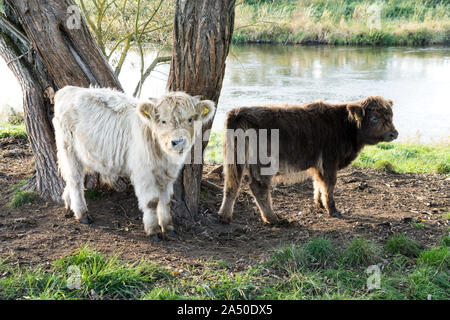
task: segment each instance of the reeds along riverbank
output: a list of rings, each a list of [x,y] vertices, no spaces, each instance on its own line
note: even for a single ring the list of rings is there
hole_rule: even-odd
[[[304,0],[294,1],[284,0],[280,1],[266,0],[246,0],[236,5],[236,14],[235,29],[233,39],[233,43],[271,43],[304,44],[351,45],[399,45],[416,46],[446,44],[450,44],[450,0],[380,0],[376,2],[368,0]]]

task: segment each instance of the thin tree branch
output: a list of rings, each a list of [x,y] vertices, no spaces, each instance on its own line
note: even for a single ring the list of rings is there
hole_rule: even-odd
[[[170,56],[161,56],[163,57],[159,57],[155,58],[151,64],[146,70],[141,77],[141,79],[137,85],[133,94],[134,98],[135,97],[140,93],[143,84],[148,77],[154,69],[158,64],[165,63],[171,61],[172,57]]]

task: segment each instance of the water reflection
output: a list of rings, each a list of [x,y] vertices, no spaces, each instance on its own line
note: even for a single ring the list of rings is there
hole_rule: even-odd
[[[275,103],[298,103],[320,99],[332,102],[355,100],[370,95],[380,95],[391,98],[395,101],[395,113],[394,120],[403,139],[414,137],[419,132],[422,141],[438,140],[449,135],[450,102],[450,48],[382,48],[320,47],[268,46],[254,45],[252,46],[233,46],[227,64],[227,69],[220,101],[218,114],[214,123],[214,128],[222,128],[225,110],[236,106]]]

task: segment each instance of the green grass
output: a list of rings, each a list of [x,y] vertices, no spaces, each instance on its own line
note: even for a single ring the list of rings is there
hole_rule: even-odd
[[[145,293],[151,291],[158,279],[170,279],[170,272],[153,264],[143,263],[135,263],[131,264],[119,261],[115,255],[107,258],[86,246],[73,254],[56,261],[51,268],[36,267],[31,270],[27,268],[14,268],[3,261],[0,265],[0,270],[3,275],[0,279],[0,299],[93,299],[97,298],[112,299],[134,299],[139,298]]]
[[[383,143],[373,146],[366,146],[352,164],[352,166],[360,168],[369,168],[387,172],[408,173],[417,173],[450,175],[450,144],[444,142],[439,144],[425,145],[407,142],[403,143],[396,142],[394,143]],[[205,152],[205,162],[222,163],[224,158],[222,145],[224,136],[223,131],[217,130],[211,132],[210,141]]]
[[[449,234],[445,235],[440,241],[440,245],[443,246],[445,246],[450,247],[450,231]]]
[[[355,239],[342,249],[335,248],[329,239],[319,238],[303,243],[283,245],[271,250],[271,254],[266,262],[250,266],[245,270],[237,272],[232,270],[228,264],[215,260],[200,261],[194,265],[185,265],[182,272],[169,267],[143,261],[131,263],[119,260],[117,255],[107,257],[87,245],[72,254],[55,261],[51,266],[19,267],[9,264],[7,260],[0,260],[0,299],[155,299],[159,300],[198,299],[242,300],[253,299],[427,299],[431,293],[432,299],[449,299],[449,254],[448,247],[441,244],[420,252],[417,258],[413,259],[397,253],[383,261],[384,267],[381,271],[379,288],[369,290],[367,286],[370,273],[365,271],[369,265],[379,261],[380,247],[366,239]]]
[[[83,285],[79,290],[78,294],[84,297],[88,297],[94,292],[101,297],[129,299],[139,296],[144,292],[148,291],[157,279],[163,277],[170,277],[170,273],[166,270],[162,269],[155,265],[142,263],[134,264],[129,264],[118,261],[118,256],[112,256],[108,258],[103,257],[100,253],[94,250],[90,250],[87,245],[70,256],[61,259],[55,262],[54,267],[57,272],[73,276],[74,272],[67,272],[72,265],[79,270],[80,279]]]
[[[392,254],[401,254],[410,257],[417,257],[420,253],[423,248],[420,244],[403,234],[399,234],[391,236],[387,241],[385,245],[386,251]]]
[[[85,198],[88,200],[92,200],[100,198],[103,196],[103,192],[101,190],[97,189],[89,189],[85,190]]]
[[[335,256],[335,250],[332,245],[330,240],[322,238],[318,238],[310,240],[306,243],[304,247],[305,251],[309,258],[310,265],[317,267],[323,267],[329,264],[333,264]]]
[[[247,0],[236,6],[236,18],[233,39],[234,43],[260,42],[306,44],[363,45],[421,45],[444,44],[449,43],[450,19],[450,3],[445,0],[381,0],[377,2],[382,4],[377,15],[378,9],[372,10],[371,5],[375,2],[370,0],[301,0],[263,1]],[[381,21],[375,24],[370,21]]]
[[[39,199],[39,197],[37,193],[29,191],[19,191],[14,194],[9,204],[9,207],[12,208],[16,209],[26,204],[32,203]]]
[[[213,130],[215,131],[211,131],[210,137],[208,143],[208,145],[205,151],[204,157],[208,162],[217,163],[223,163],[224,159],[223,151],[224,131],[222,130]]]
[[[19,124],[3,123],[5,124],[0,124],[0,139],[5,138],[11,137],[19,139],[27,139],[27,135],[25,125],[24,123]]]
[[[282,271],[289,272],[303,270],[315,270],[329,266],[334,265],[336,260],[336,251],[333,247],[330,240],[322,238],[315,238],[317,239],[312,239],[302,245],[293,244],[280,246],[279,248],[275,249],[267,263],[271,267]]]
[[[27,179],[23,179],[17,184],[10,187],[9,186],[9,191],[17,192],[21,190],[20,189],[31,179],[29,178]]]
[[[347,247],[343,252],[341,258],[342,263],[349,266],[356,267],[366,267],[370,265],[373,265],[381,261],[381,255],[382,251],[380,247],[376,244],[370,241],[363,238],[358,238],[350,242]]]
[[[422,267],[432,267],[436,268],[440,270],[448,270],[450,267],[450,261],[449,246],[442,245],[441,247],[429,249],[421,252],[417,260],[417,264]]]
[[[373,168],[389,172],[408,173],[434,173],[447,175],[450,174],[450,145],[446,144],[441,146],[437,145],[424,145],[412,143],[381,143],[375,146],[366,146],[362,151],[358,157],[351,165],[362,168]]]
[[[288,271],[286,272],[304,269],[308,266],[308,257],[303,247],[297,245],[292,244],[288,245],[284,245],[274,250],[268,263],[269,266],[278,270]]]

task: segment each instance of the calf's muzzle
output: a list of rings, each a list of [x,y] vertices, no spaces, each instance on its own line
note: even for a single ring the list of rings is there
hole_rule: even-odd
[[[387,142],[389,142],[395,140],[398,136],[398,131],[394,129],[394,130],[389,132],[385,134],[384,140]]]

